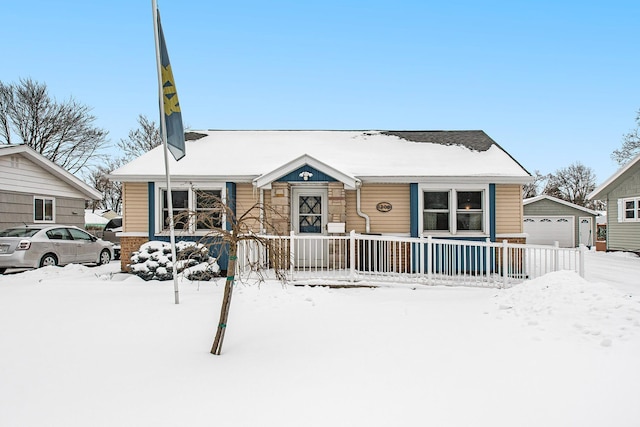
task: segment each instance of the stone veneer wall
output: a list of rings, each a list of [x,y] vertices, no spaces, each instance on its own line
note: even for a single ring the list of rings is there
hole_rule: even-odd
[[[346,195],[343,182],[328,182],[328,222],[346,222]]]
[[[269,211],[267,215],[271,224],[272,230],[267,225],[267,231],[273,233],[281,235],[288,235],[291,229],[291,224],[290,220],[291,212],[290,204],[291,192],[290,184],[285,182],[273,182],[271,192],[271,206],[273,212]]]
[[[132,252],[137,251],[141,245],[149,241],[148,237],[140,236],[124,236],[120,238],[121,252],[120,260],[121,266],[121,271],[125,272],[129,270],[127,270],[127,266],[130,262],[130,257]]]

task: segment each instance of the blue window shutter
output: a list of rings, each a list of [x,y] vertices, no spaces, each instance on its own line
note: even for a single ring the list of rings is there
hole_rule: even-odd
[[[155,203],[155,184],[152,182],[148,182],[148,236],[150,241],[155,234],[155,212],[156,208]]]
[[[226,182],[226,204],[229,209],[233,212],[234,216],[237,214],[236,209],[236,184],[233,182]],[[226,225],[226,230],[232,230],[232,225],[229,218],[227,218]]]
[[[418,183],[410,183],[410,229],[411,237],[419,237],[420,233],[419,226],[419,218],[420,212],[418,212],[419,207],[418,200]]]
[[[489,184],[489,223],[490,231],[489,229],[490,240],[495,243],[496,237],[496,195],[495,184]]]

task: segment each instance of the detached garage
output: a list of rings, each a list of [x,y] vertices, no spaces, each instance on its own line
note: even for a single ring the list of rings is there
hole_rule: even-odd
[[[542,195],[523,200],[524,215],[523,220],[523,231],[528,234],[527,243],[533,244],[552,245],[557,241],[561,247],[576,247],[583,244],[589,247],[595,244],[596,222],[595,218],[599,214],[595,211],[548,195]]]

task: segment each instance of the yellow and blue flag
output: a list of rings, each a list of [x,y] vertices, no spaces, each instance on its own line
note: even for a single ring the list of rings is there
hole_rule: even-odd
[[[180,160],[185,154],[184,130],[182,120],[181,111],[176,88],[162,29],[161,24],[159,10],[157,16],[159,47],[160,47],[161,81],[163,95],[161,101],[164,107],[164,117],[160,117],[165,122],[166,138],[169,150],[176,160]]]

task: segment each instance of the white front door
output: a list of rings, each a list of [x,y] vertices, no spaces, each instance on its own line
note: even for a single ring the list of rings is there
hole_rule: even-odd
[[[592,217],[579,217],[579,244],[583,244],[588,247],[592,247],[594,239],[593,236],[593,232]]]
[[[304,237],[311,237],[321,235],[326,235],[327,213],[327,189],[316,187],[294,187],[292,193],[292,220],[295,232],[299,237],[297,247],[295,247],[295,261],[297,267],[323,267],[327,265],[328,255],[328,245],[326,241],[317,239],[304,239]]]

